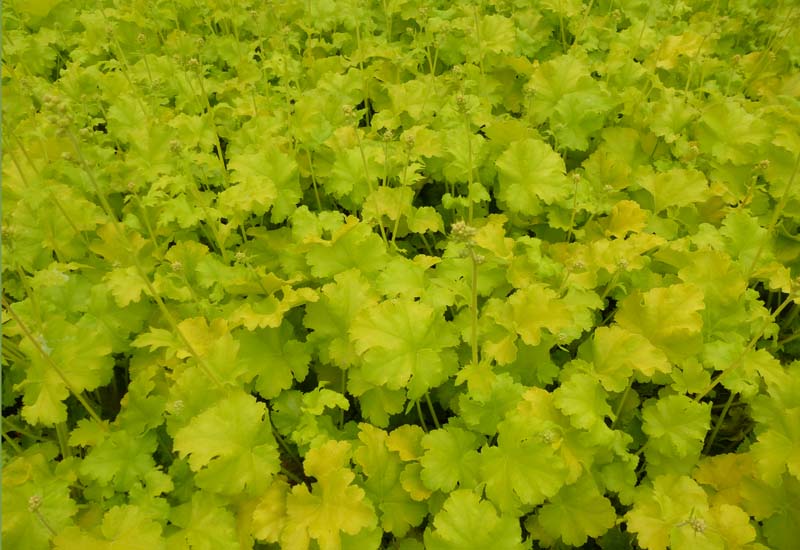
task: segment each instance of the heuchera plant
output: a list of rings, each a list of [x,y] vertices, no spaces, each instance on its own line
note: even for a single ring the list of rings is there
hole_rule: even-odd
[[[797,2],[765,0],[461,0],[85,1],[16,0],[5,2],[3,13],[2,308],[2,540],[7,549],[204,549],[279,548],[290,550],[602,548],[607,549],[795,549],[800,509],[800,9]]]

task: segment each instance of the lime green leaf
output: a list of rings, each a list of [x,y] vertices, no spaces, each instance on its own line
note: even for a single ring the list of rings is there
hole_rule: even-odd
[[[684,457],[697,454],[702,450],[702,445],[710,425],[711,407],[710,403],[700,403],[682,395],[673,395],[646,402],[642,409],[643,425],[643,430],[650,438],[648,442],[648,449],[657,450],[665,456],[670,457]]]
[[[710,521],[712,528],[716,530],[723,539],[726,548],[730,548],[745,547],[756,540],[756,530],[751,523],[751,519],[749,514],[739,507],[729,504],[723,503],[720,505],[712,508]],[[691,545],[691,533],[687,542]],[[713,532],[708,534],[713,536]]]
[[[238,392],[212,405],[190,421],[188,425],[178,430],[174,437],[174,447],[181,457],[188,457],[191,470],[198,472],[197,481],[199,486],[230,494],[236,494],[246,490],[251,492],[261,489],[280,468],[277,449],[265,405],[256,401],[252,396]]]
[[[702,290],[693,284],[676,284],[668,287],[655,288],[643,293],[637,291],[625,298],[621,303],[615,318],[620,327],[634,333],[640,334],[665,353],[667,357],[674,361],[695,354],[701,348],[703,320],[700,312],[705,308]]]
[[[412,297],[421,297],[429,283],[427,279],[430,274],[427,270],[440,260],[431,256],[418,255],[413,260],[400,256],[392,258],[386,265],[377,280],[377,288],[388,297],[394,297],[400,295]]]
[[[555,110],[562,99],[572,93],[583,91],[592,91],[597,85],[590,75],[590,68],[585,60],[573,55],[561,55],[539,65],[531,77],[529,85],[535,93],[534,110],[537,121],[543,121]]]
[[[725,98],[704,107],[703,112],[696,126],[696,137],[702,152],[711,154],[715,159],[721,162],[729,161],[735,164],[755,163],[759,161],[759,148],[770,136],[769,128],[766,123],[758,117],[746,111],[735,98]]]
[[[410,214],[407,215],[407,223],[409,230],[414,233],[439,232],[444,232],[444,223],[440,214],[433,207],[425,206],[417,208],[413,208]]]
[[[455,354],[450,349],[459,342],[454,330],[433,307],[409,298],[399,298],[385,301],[369,309],[362,310],[353,321],[349,332],[357,353],[362,354],[363,364],[361,368],[365,380],[377,385],[384,385],[391,389],[407,388],[409,399],[417,400],[428,390],[439,385],[455,372],[457,366]]]
[[[800,406],[786,407],[773,400],[759,395],[753,404],[753,418],[758,421],[760,425],[757,429],[758,439],[751,448],[751,453],[756,463],[759,476],[771,485],[777,485],[780,481],[784,472],[787,471],[800,480]]]
[[[485,161],[487,149],[485,138],[478,134],[466,133],[460,128],[454,128],[442,132],[442,137],[447,144],[445,156],[448,157],[443,169],[446,181],[454,183],[470,181],[470,169],[474,170]]]
[[[508,298],[512,311],[512,321],[515,329],[525,343],[532,346],[538,345],[541,340],[542,329],[546,329],[552,334],[556,334],[560,331],[570,326],[573,320],[568,308],[555,292],[544,285],[535,283],[526,288],[518,290]]]
[[[112,378],[114,361],[111,355],[112,349],[109,334],[98,320],[86,315],[76,323],[70,323],[61,318],[52,317],[43,324],[39,337],[39,345],[49,356],[47,361],[43,358],[39,350],[27,339],[21,341],[19,347],[30,359],[30,365],[27,369],[25,380],[15,387],[23,390],[23,406],[22,415],[28,423],[50,425],[65,421],[67,412],[64,400],[70,395],[64,380],[68,380],[73,391],[93,390],[107,383]],[[60,376],[53,367],[52,363],[58,366],[64,378]]]
[[[393,533],[398,536],[404,536],[411,527],[418,526],[427,514],[427,505],[413,500],[408,492],[403,489],[400,477],[404,468],[399,456],[388,448],[388,435],[383,431],[364,423],[360,424],[359,440],[363,443],[354,452],[354,462],[360,466],[367,477],[364,487],[366,495],[379,511],[380,524],[384,531]]]
[[[289,485],[282,476],[275,476],[270,486],[261,496],[252,512],[252,519],[251,530],[253,537],[259,540],[274,543],[278,542],[286,520],[286,500],[289,489]]]
[[[522,505],[537,505],[556,494],[566,480],[567,471],[563,463],[548,444],[542,441],[531,440],[527,441],[505,436],[501,430],[502,441],[495,447],[484,447],[481,452],[481,476],[486,484],[486,495],[502,511],[511,513],[519,510]]]
[[[459,397],[459,409],[461,417],[468,426],[483,434],[490,436],[496,434],[498,424],[505,416],[511,410],[516,406],[525,387],[513,381],[512,377],[506,373],[491,377],[488,390],[480,392],[473,387],[477,385],[474,377],[467,379],[470,389],[468,393]],[[474,369],[474,365],[469,365],[461,370],[460,374],[469,369]]]
[[[236,360],[239,368],[250,373],[257,373],[256,390],[264,399],[273,399],[283,390],[291,388],[295,381],[302,382],[307,375],[311,358],[308,345],[295,339],[292,327],[288,322],[283,322],[279,328],[242,332],[236,336],[240,346]]]
[[[168,353],[167,357],[175,357],[177,345],[177,339],[170,330],[151,327],[149,331],[141,333],[134,339],[131,345],[140,348],[149,347],[151,351],[161,348],[167,348]]]
[[[334,275],[335,282],[323,285],[319,302],[306,305],[305,312],[304,325],[312,331],[307,339],[318,347],[320,358],[323,362],[333,364],[342,368],[348,367],[356,362],[358,356],[348,334],[348,328],[358,312],[377,303],[377,295],[372,289],[369,283],[359,271],[354,269]]]
[[[550,126],[559,146],[580,151],[586,151],[589,147],[589,138],[602,128],[607,114],[614,105],[610,95],[599,85],[589,89],[568,94],[561,98],[549,118]]]
[[[405,389],[391,390],[384,386],[372,384],[364,379],[363,371],[356,369],[350,369],[347,379],[347,390],[353,395],[357,397],[361,412],[364,418],[376,426],[385,427],[389,425],[391,416],[403,412],[407,402]]]
[[[431,431],[422,438],[422,446],[426,450],[420,461],[422,467],[421,478],[426,487],[431,490],[452,491],[458,485],[465,487],[472,487],[477,479],[479,455],[475,450],[479,443],[478,437],[471,432],[455,427],[448,426],[444,428]]]
[[[578,428],[590,430],[598,423],[604,422],[605,418],[614,415],[607,401],[608,395],[603,388],[594,377],[587,374],[578,373],[572,375],[561,383],[560,387],[553,392],[554,403],[556,407],[569,417],[573,425]]]
[[[702,488],[689,477],[669,475],[657,477],[652,484],[640,487],[633,508],[626,516],[628,530],[637,534],[637,541],[641,547],[650,550],[665,550],[670,547],[672,533],[678,526],[694,517],[701,518],[703,513],[708,510],[706,495]]]
[[[629,200],[623,200],[613,205],[605,232],[606,236],[611,236],[619,238],[623,238],[630,232],[637,233],[645,227],[647,218],[647,213],[636,202]]]
[[[348,196],[355,204],[361,204],[368,193],[370,183],[367,177],[367,169],[371,175],[380,173],[380,167],[372,158],[367,158],[367,167],[366,171],[359,147],[351,148],[337,151],[330,172],[324,182],[324,188],[337,198]]]
[[[156,436],[151,432],[144,435],[132,434],[123,430],[115,431],[88,452],[81,464],[79,470],[82,478],[98,482],[102,485],[110,485],[113,479],[115,488],[121,492],[130,491],[134,483],[144,478],[156,465],[152,455],[157,446]]]
[[[3,509],[2,532],[2,544],[9,548],[22,548],[36,550],[46,550],[51,548],[50,541],[52,534],[39,518],[43,517],[51,529],[60,532],[74,523],[72,519],[78,512],[77,506],[70,496],[70,488],[74,483],[74,475],[68,476],[54,472],[56,449],[45,446],[36,446],[26,450],[25,454],[19,455],[13,458],[5,458],[2,473],[2,505]],[[31,510],[32,505],[36,511]]]
[[[351,448],[349,443],[342,441],[328,441],[320,447],[310,450],[305,457],[304,468],[307,475],[317,479],[310,492],[304,484],[294,486],[287,499],[287,515],[286,526],[281,538],[281,547],[290,550],[309,549],[310,539],[316,540],[321,550],[333,550],[341,547],[341,533],[355,535],[362,531],[374,528],[377,520],[375,513],[363,490],[352,484],[355,476],[348,466]]]
[[[534,139],[513,142],[498,158],[496,164],[498,169],[499,191],[498,198],[510,212],[528,215],[535,215],[543,210],[543,204],[551,204],[569,197],[573,186],[569,182],[565,174],[564,160],[544,142]]]
[[[372,273],[378,271],[384,264],[387,258],[385,246],[380,237],[373,232],[367,224],[359,222],[355,217],[347,220],[346,224],[336,231],[330,240],[315,245],[308,251],[307,260],[311,268],[311,273],[316,277],[328,277],[356,267],[365,273]]]
[[[433,528],[426,529],[424,539],[427,550],[477,550],[490,548],[500,550],[521,550],[526,547],[522,543],[518,519],[514,516],[498,515],[496,510],[489,502],[481,500],[479,496],[469,490],[460,489],[452,492],[433,521]]]
[[[672,367],[663,352],[651,344],[645,337],[622,328],[616,324],[609,327],[599,327],[595,330],[590,346],[582,346],[581,351],[581,356],[591,357],[594,372],[605,389],[612,392],[622,392],[628,386],[630,377],[634,372],[638,372],[649,378],[658,372],[669,373]]]
[[[540,509],[536,518],[538,522],[547,534],[553,538],[561,538],[564,543],[573,546],[579,546],[584,545],[588,537],[599,537],[616,523],[616,513],[610,501],[601,494],[590,475],[584,475],[575,483],[565,486]]]
[[[278,188],[267,172],[266,168],[268,161],[264,153],[250,153],[237,155],[230,160],[228,165],[231,171],[231,180],[234,184],[220,193],[217,200],[217,208],[223,217],[241,220],[251,214],[262,215],[268,211],[278,196]]]
[[[387,448],[399,454],[402,461],[410,461],[415,460],[422,456],[424,450],[422,444],[422,439],[425,434],[421,427],[415,425],[405,424],[392,431],[389,435],[386,442]]]
[[[170,522],[180,528],[178,532],[168,538],[167,548],[189,548],[193,550],[237,550],[241,548],[236,536],[236,520],[233,513],[225,506],[225,501],[216,495],[205,491],[195,491],[191,496],[191,500],[174,508],[170,516]]]
[[[133,265],[125,268],[118,268],[111,271],[105,277],[107,285],[116,302],[119,307],[124,307],[131,303],[138,302],[141,298],[142,293],[147,294],[147,284]]]
[[[672,88],[668,88],[661,91],[661,96],[658,101],[652,102],[653,108],[653,114],[649,128],[657,135],[665,138],[666,142],[673,142],[683,133],[685,126],[697,116],[697,110],[692,106],[684,95]]]
[[[769,242],[767,231],[761,224],[758,219],[743,209],[733,209],[725,218],[720,232],[726,239],[726,248],[732,257],[739,260],[744,269],[750,269],[756,259],[756,255],[761,251],[760,262],[767,263],[773,256]]]
[[[126,548],[132,550],[167,549],[166,543],[161,535],[162,529],[160,524],[152,518],[148,512],[139,507],[131,505],[113,506],[104,515],[98,538],[82,532],[76,527],[71,527],[58,534],[55,539],[55,549],[66,550],[77,548],[96,549]]]
[[[390,188],[382,186],[377,189],[368,195],[363,204],[362,217],[364,221],[380,221],[385,224],[389,220],[394,221],[399,219],[403,216],[409,216],[412,212],[412,201],[414,197],[414,190],[409,187]]]
[[[637,183],[652,195],[654,204],[653,211],[658,213],[672,206],[681,207],[701,202],[708,198],[708,183],[704,174],[698,170],[690,169],[673,169],[668,171],[649,174],[638,179]]]

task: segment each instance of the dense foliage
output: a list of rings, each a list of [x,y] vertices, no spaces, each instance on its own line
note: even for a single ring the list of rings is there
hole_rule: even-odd
[[[3,320],[3,542],[9,549],[405,549],[639,548],[648,549],[796,548],[800,483],[800,7],[792,0],[382,0],[131,0],[8,0],[3,9],[2,232]]]

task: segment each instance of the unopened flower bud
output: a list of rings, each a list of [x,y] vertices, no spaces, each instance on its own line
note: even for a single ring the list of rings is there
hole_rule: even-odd
[[[705,521],[701,518],[691,518],[687,523],[696,533],[701,534],[706,530],[706,525]]]
[[[28,500],[28,510],[31,512],[35,512],[41,507],[43,499],[42,499],[41,495],[32,495]]]

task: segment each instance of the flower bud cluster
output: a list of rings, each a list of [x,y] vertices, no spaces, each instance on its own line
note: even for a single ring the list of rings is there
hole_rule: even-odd
[[[472,239],[478,231],[473,227],[468,225],[463,221],[459,221],[452,224],[451,229],[451,233],[457,242],[472,243]]]
[[[47,121],[61,130],[67,129],[71,121],[69,114],[69,104],[65,98],[51,94],[46,94],[42,99],[43,106],[47,112]]]
[[[464,244],[465,246],[458,255],[462,258],[471,257],[478,265],[483,264],[486,260],[485,256],[474,251],[475,243],[473,239],[478,230],[462,221],[459,221],[452,224],[451,229],[451,234],[456,242]]]

